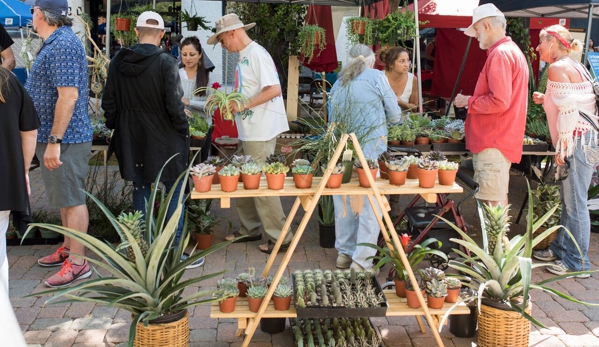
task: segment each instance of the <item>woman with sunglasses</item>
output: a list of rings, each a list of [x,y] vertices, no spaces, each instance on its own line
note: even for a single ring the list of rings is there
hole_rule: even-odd
[[[599,150],[597,144],[597,130],[598,113],[595,102],[595,95],[588,71],[581,63],[571,58],[570,55],[582,51],[581,41],[574,40],[568,30],[557,24],[541,30],[540,42],[536,49],[539,53],[540,59],[549,63],[547,89],[545,94],[537,92],[533,93],[533,102],[544,105],[552,140],[556,149],[555,161],[562,173],[561,189],[562,209],[560,222],[563,227],[548,249],[533,251],[533,257],[543,261],[554,261],[546,268],[549,272],[559,275],[566,275],[574,272],[590,270],[590,263],[587,255],[590,237],[590,219],[586,203],[587,193],[595,167],[599,164]],[[574,273],[577,278],[586,278],[591,275]],[[572,239],[564,228],[572,233]]]

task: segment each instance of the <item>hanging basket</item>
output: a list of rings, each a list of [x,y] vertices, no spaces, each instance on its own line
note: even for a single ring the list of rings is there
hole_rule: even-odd
[[[130,31],[130,26],[131,20],[128,18],[116,18],[116,30],[119,31]]]
[[[365,33],[366,21],[362,20],[354,20],[352,23],[352,32],[358,35],[364,35]]]
[[[198,29],[198,23],[193,23],[187,22],[187,27],[188,31],[197,31]]]
[[[187,310],[182,310],[183,314],[179,313],[165,318],[171,318],[176,320],[164,323],[151,323],[145,328],[141,322],[136,325],[136,335],[133,344],[134,347],[156,347],[160,346],[179,347],[188,347],[190,342],[189,316]]]
[[[478,317],[478,346],[483,347],[525,347],[529,346],[529,339],[531,322],[522,316],[517,312],[512,310],[509,306],[505,305],[505,309],[496,308],[483,303],[481,306],[481,312]],[[525,311],[530,315],[531,311],[531,304],[530,301]]]

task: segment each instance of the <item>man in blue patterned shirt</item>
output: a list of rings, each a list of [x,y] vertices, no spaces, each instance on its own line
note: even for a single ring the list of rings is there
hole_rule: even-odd
[[[33,30],[45,41],[32,67],[26,86],[41,121],[41,126],[38,132],[36,154],[41,164],[42,175],[51,207],[59,207],[63,226],[86,233],[89,219],[85,195],[83,189],[88,170],[88,159],[91,151],[92,129],[87,111],[87,101],[88,91],[86,53],[80,40],[71,29],[72,19],[67,17],[68,9],[67,0],[27,0],[27,4],[32,5]],[[66,237],[63,245],[54,253],[38,260],[41,266],[61,266],[61,271],[45,280],[45,285],[57,288],[67,286],[76,280],[89,277],[91,273],[89,263],[79,256],[84,254],[84,246],[72,239]]]

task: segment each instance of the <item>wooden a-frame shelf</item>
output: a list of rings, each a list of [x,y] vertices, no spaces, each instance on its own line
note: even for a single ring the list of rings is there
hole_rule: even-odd
[[[354,134],[343,134],[322,178],[314,178],[312,189],[297,189],[290,178],[286,179],[283,190],[270,190],[266,188],[266,183],[262,182],[258,190],[247,190],[241,189],[228,193],[217,190],[204,193],[192,192],[191,199],[221,199],[221,207],[230,208],[230,198],[270,196],[296,196],[295,201],[261,276],[268,276],[283,241],[300,206],[304,207],[305,213],[282,261],[278,267],[262,304],[257,313],[249,312],[246,299],[237,298],[237,306],[234,312],[225,315],[212,305],[211,318],[238,318],[238,336],[245,332],[245,337],[241,347],[248,346],[262,317],[296,317],[295,308],[285,311],[275,311],[270,300],[278,283],[286,269],[317,204],[322,195],[352,195],[365,196],[369,201],[371,206],[375,206],[375,199],[382,208],[382,217],[375,208],[374,211],[381,230],[389,230],[389,233],[382,233],[387,243],[396,249],[412,283],[417,283],[388,212],[389,206],[384,194],[420,194],[429,202],[436,202],[436,194],[445,193],[460,193],[464,190],[459,185],[443,186],[436,184],[432,189],[419,188],[416,180],[408,180],[404,186],[393,186],[382,180],[375,180],[369,170],[365,170],[371,187],[365,188],[359,186],[356,179],[338,189],[325,189],[325,184],[347,143],[350,138],[363,168],[368,166],[360,145]],[[426,302],[416,285],[416,293],[422,308],[416,309],[408,308],[401,299],[390,293],[386,296],[390,305],[386,316],[415,316],[423,333],[425,329],[419,317],[424,314],[430,327],[437,327],[439,323],[439,316],[445,313],[449,307],[446,304],[442,310],[431,310],[426,306]],[[437,329],[431,329],[438,346],[444,346]],[[470,311],[463,305],[451,311],[456,314],[466,314]]]

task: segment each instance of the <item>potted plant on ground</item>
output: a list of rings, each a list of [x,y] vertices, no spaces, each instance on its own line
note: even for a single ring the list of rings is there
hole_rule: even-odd
[[[309,161],[305,159],[296,159],[292,164],[292,169],[293,177],[296,188],[303,189],[312,187],[312,181],[315,169],[311,166]]]
[[[304,63],[309,64],[312,60],[314,56],[319,56],[322,51],[326,48],[326,33],[325,29],[317,25],[305,24],[300,30],[298,34],[298,40],[300,47],[300,53],[303,55]]]
[[[444,162],[440,162],[438,166],[439,171],[438,172],[438,176],[439,184],[448,186],[452,186],[454,184],[458,169],[459,169],[459,163],[446,161]]]
[[[565,275],[551,277],[543,276],[534,278],[531,271],[535,268],[550,265],[552,263],[533,263],[531,258],[533,247],[562,226],[553,226],[535,237],[534,233],[551,215],[557,209],[557,205],[535,221],[533,217],[534,204],[530,185],[528,190],[529,204],[525,235],[516,235],[505,244],[497,241],[493,251],[484,246],[480,247],[477,242],[452,223],[442,217],[462,238],[454,238],[450,240],[469,250],[470,254],[454,249],[461,259],[460,261],[450,260],[448,266],[469,276],[470,282],[463,284],[473,289],[475,294],[462,300],[467,302],[476,300],[479,308],[478,327],[478,345],[483,346],[497,346],[506,345],[506,334],[494,334],[498,329],[508,329],[512,332],[508,345],[520,345],[527,346],[529,342],[530,322],[544,328],[544,324],[531,316],[530,289],[536,289],[555,295],[572,302],[588,305],[598,305],[579,301],[545,284],[566,278],[579,276],[587,277],[595,271],[572,272]],[[490,219],[487,213],[481,222],[481,230],[483,234],[483,240],[488,239]],[[496,226],[501,230],[496,239],[503,239],[508,228],[506,225]],[[569,230],[563,228],[570,238],[574,239]],[[451,308],[444,317],[444,321],[451,312]],[[576,245],[580,254],[580,248]]]
[[[244,189],[251,190],[258,189],[260,184],[261,175],[262,171],[260,166],[257,163],[251,162],[241,165],[241,173]]]
[[[547,184],[541,171],[536,166],[531,166],[536,175],[539,179],[539,184],[536,189],[532,190],[533,204],[535,208],[533,212],[533,220],[537,220],[549,211],[555,206],[557,206],[557,208],[545,222],[537,229],[533,235],[535,237],[545,230],[559,224],[562,207],[560,195],[560,186]],[[536,249],[545,249],[551,244],[557,235],[557,231],[555,231],[533,248]]]
[[[202,250],[207,249],[212,245],[213,239],[213,228],[220,224],[220,220],[215,215],[211,214],[210,210],[213,199],[189,199],[186,206],[186,216],[189,230],[194,233],[197,244],[197,248]]]
[[[240,169],[233,165],[229,164],[221,169],[218,174],[219,175],[219,179],[221,186],[221,190],[225,192],[232,192],[237,190],[240,174]]]
[[[101,209],[122,239],[127,241],[117,247],[97,239],[93,236],[64,227],[45,224],[32,223],[27,231],[35,227],[42,227],[55,231],[81,243],[93,256],[79,255],[92,265],[100,268],[107,275],[64,288],[31,294],[36,296],[54,295],[47,300],[51,302],[60,297],[67,297],[63,302],[88,302],[116,307],[131,312],[133,318],[130,326],[127,346],[132,347],[135,341],[150,340],[161,346],[189,346],[189,339],[185,337],[167,341],[163,336],[188,336],[189,330],[187,308],[222,300],[219,295],[212,296],[215,290],[206,289],[186,291],[189,286],[196,286],[206,280],[222,275],[225,271],[203,275],[182,281],[186,267],[204,257],[227,246],[230,242],[223,242],[204,251],[193,253],[185,260],[181,260],[190,238],[188,230],[184,228],[179,245],[175,248],[174,241],[183,207],[183,193],[174,202],[177,208],[169,220],[165,219],[169,203],[159,205],[157,218],[153,218],[156,191],[152,191],[145,213],[145,221],[141,220],[141,213],[128,215],[126,220],[117,218],[94,196],[87,194]],[[179,180],[183,180],[183,187],[187,184],[190,167],[177,180],[173,186],[177,186]],[[148,242],[149,247],[141,247],[141,238]],[[170,201],[174,193],[174,189],[169,192],[166,201]],[[134,263],[129,259],[128,252],[134,255]],[[153,183],[157,186],[160,181],[160,174]],[[165,334],[162,328],[169,328],[169,333]]]
[[[421,158],[418,163],[418,176],[419,186],[423,188],[430,188],[434,187],[438,170],[438,162],[431,160],[427,158]]]
[[[356,161],[353,166],[357,169],[359,181],[359,185],[362,187],[369,188],[371,183],[369,182],[364,169],[360,161]],[[377,161],[372,159],[367,159],[367,164],[373,178],[376,182],[376,178],[379,166]]]
[[[387,162],[386,165],[388,169],[389,181],[390,184],[400,186],[405,184],[406,179],[407,175],[410,165],[410,161],[405,158],[400,158],[402,159],[392,160]]]
[[[185,22],[189,31],[198,31],[198,26],[207,31],[211,31],[213,29],[206,23],[208,23],[205,19],[205,17],[199,16],[196,14],[191,14],[186,10],[181,11],[181,22]]]
[[[334,205],[333,200],[331,195],[325,195],[320,198],[318,206],[318,219],[319,241],[321,247],[326,248],[334,248],[336,239],[335,232],[335,216]]]
[[[286,173],[289,171],[289,167],[287,167],[284,163],[280,162],[274,162],[269,164],[265,164],[262,169],[266,175],[267,185],[269,189],[274,190],[279,190],[283,189],[285,180]]]
[[[191,168],[190,173],[194,182],[194,187],[196,191],[201,193],[210,191],[211,189],[214,174],[216,173],[216,168],[211,164],[201,163],[196,165]]]
[[[217,285],[217,289],[214,293],[213,296],[218,299],[219,306],[219,310],[224,313],[230,313],[234,311],[236,306],[237,297],[239,296],[239,290],[234,280],[229,278],[218,280]]]
[[[8,228],[6,232],[6,239],[16,239],[17,237],[16,233],[16,229],[13,224],[12,220],[9,220],[9,224]]]
[[[255,284],[247,288],[247,294],[249,310],[252,312],[257,312],[265,297],[267,292],[267,287],[262,284]]]

